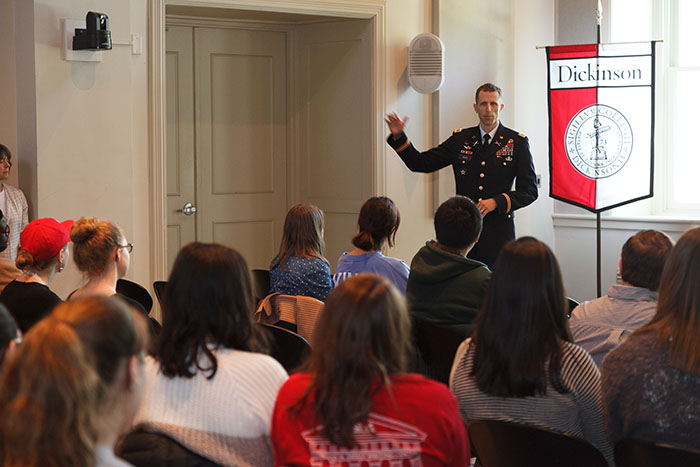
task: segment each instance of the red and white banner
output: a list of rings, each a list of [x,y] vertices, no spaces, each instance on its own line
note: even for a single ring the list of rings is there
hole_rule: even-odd
[[[550,120],[550,196],[593,212],[598,212],[653,196],[654,78],[654,42],[623,44],[596,44],[548,47],[549,116]]]

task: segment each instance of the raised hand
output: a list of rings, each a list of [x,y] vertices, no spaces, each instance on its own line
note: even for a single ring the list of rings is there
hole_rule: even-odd
[[[386,116],[385,120],[392,135],[397,136],[401,135],[403,133],[405,125],[409,118],[410,117],[406,116],[401,120],[396,113],[391,113]]]

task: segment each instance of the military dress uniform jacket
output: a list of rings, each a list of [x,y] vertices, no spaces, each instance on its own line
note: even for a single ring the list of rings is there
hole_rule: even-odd
[[[404,134],[395,139],[391,134],[387,140],[411,171],[429,173],[452,164],[456,185],[456,193],[466,196],[477,202],[481,199],[494,198],[497,208],[485,216],[481,238],[468,256],[478,259],[483,258],[495,258],[503,244],[514,238],[513,211],[532,203],[537,197],[536,177],[527,137],[500,124],[492,141],[487,147],[482,142],[479,126],[455,130],[452,136],[436,147],[424,152],[418,151]]]

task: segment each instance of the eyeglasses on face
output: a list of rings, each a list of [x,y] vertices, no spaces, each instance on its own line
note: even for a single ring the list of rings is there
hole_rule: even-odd
[[[118,245],[118,248],[125,248],[130,254],[133,250],[134,244],[132,243],[128,243],[125,245]]]

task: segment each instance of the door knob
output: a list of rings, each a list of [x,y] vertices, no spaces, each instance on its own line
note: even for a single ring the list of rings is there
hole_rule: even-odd
[[[189,216],[195,213],[197,208],[191,203],[189,202],[184,205],[182,209],[177,210],[177,212],[181,212],[188,216]]]

